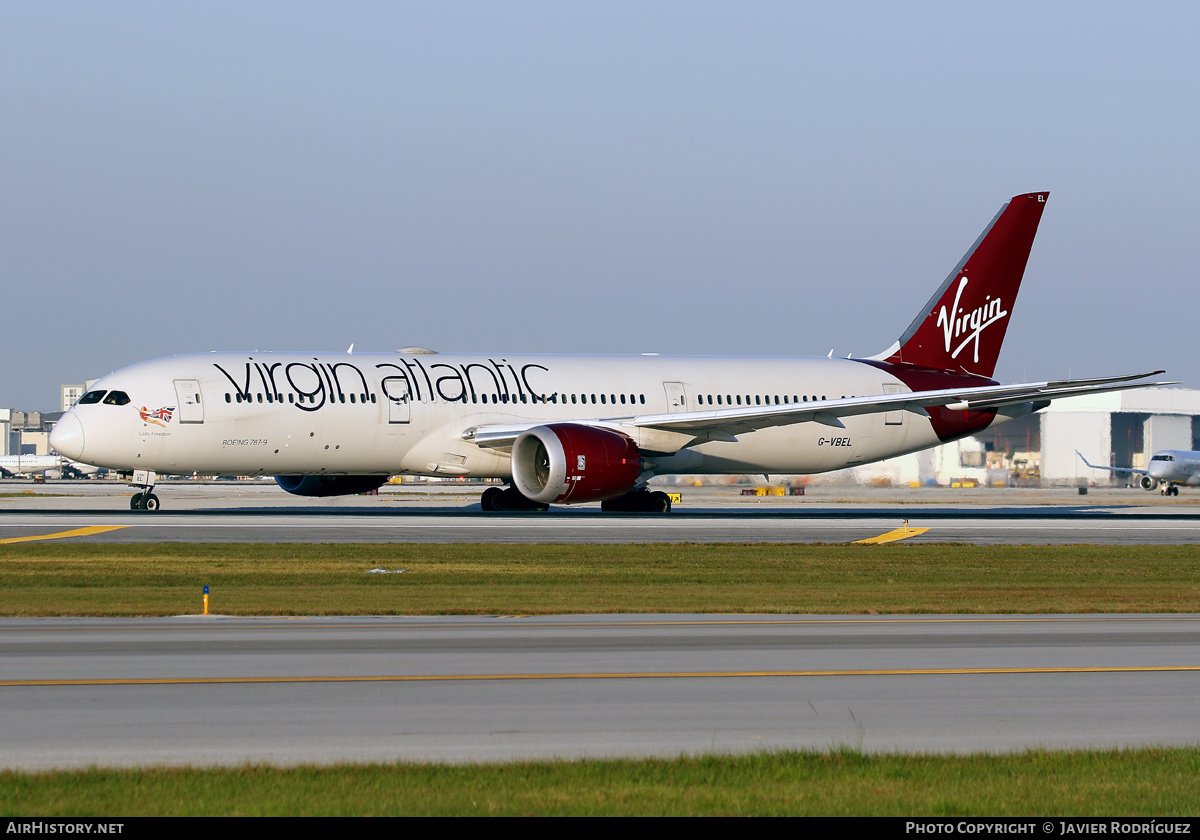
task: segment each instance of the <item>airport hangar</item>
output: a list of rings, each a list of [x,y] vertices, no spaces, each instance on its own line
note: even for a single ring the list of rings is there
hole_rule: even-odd
[[[970,483],[985,486],[1121,486],[1132,483],[1130,477],[1088,468],[1076,453],[1078,449],[1091,463],[1143,469],[1153,453],[1166,449],[1200,450],[1200,390],[1177,388],[1153,388],[1056,400],[1051,406],[1028,417],[994,427],[979,435],[932,449],[849,470],[857,483],[940,484]]]

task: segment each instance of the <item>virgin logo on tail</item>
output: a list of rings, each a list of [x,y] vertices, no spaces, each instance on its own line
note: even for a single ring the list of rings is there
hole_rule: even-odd
[[[949,311],[944,305],[940,309],[936,325],[942,328],[945,342],[945,351],[950,354],[950,358],[955,359],[968,344],[974,343],[973,362],[979,363],[979,347],[980,337],[984,329],[1008,315],[1008,311],[1002,309],[1001,297],[992,298],[988,296],[983,305],[964,315],[959,303],[969,279],[963,275],[960,279],[953,304]],[[953,341],[964,335],[967,336],[951,351]]]

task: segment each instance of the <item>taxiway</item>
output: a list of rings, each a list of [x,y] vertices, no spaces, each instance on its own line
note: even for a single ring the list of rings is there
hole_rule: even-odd
[[[1200,703],[1200,616],[662,616],[621,616],[247,619],[183,617],[168,619],[0,619],[0,767],[28,769],[89,766],[281,764],[408,760],[453,762],[749,751],[792,748],[933,752],[1008,751],[1030,748],[1098,748],[1195,743]]]
[[[1107,490],[1084,497],[1068,490],[858,490],[852,493],[827,489],[802,498],[742,497],[737,488],[692,488],[684,491],[684,500],[670,515],[604,514],[596,504],[525,514],[484,514],[478,506],[479,487],[408,488],[334,500],[295,498],[272,485],[246,482],[212,485],[174,484],[161,487],[164,509],[155,513],[129,512],[127,487],[87,482],[50,484],[0,499],[0,541],[65,538],[104,543],[181,542],[259,543],[263,542],[608,543],[663,542],[850,542],[873,538],[905,526],[924,530],[907,538],[917,542],[956,542],[976,544],[1186,544],[1200,541],[1200,508],[1190,496],[1167,500],[1134,490]]]

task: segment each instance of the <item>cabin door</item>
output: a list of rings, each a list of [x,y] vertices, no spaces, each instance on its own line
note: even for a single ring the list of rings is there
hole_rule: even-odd
[[[178,419],[180,423],[203,423],[204,419],[203,407],[199,382],[195,380],[174,380],[174,386],[176,391],[178,404]]]
[[[686,395],[683,383],[677,382],[663,382],[667,403],[667,412],[670,413],[682,412],[687,410],[686,403]]]

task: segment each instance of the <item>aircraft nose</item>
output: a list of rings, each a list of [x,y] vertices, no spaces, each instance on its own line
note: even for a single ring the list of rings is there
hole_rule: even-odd
[[[61,455],[73,460],[82,460],[84,448],[84,430],[82,424],[74,412],[66,412],[54,427],[50,434],[49,441],[52,448]]]

